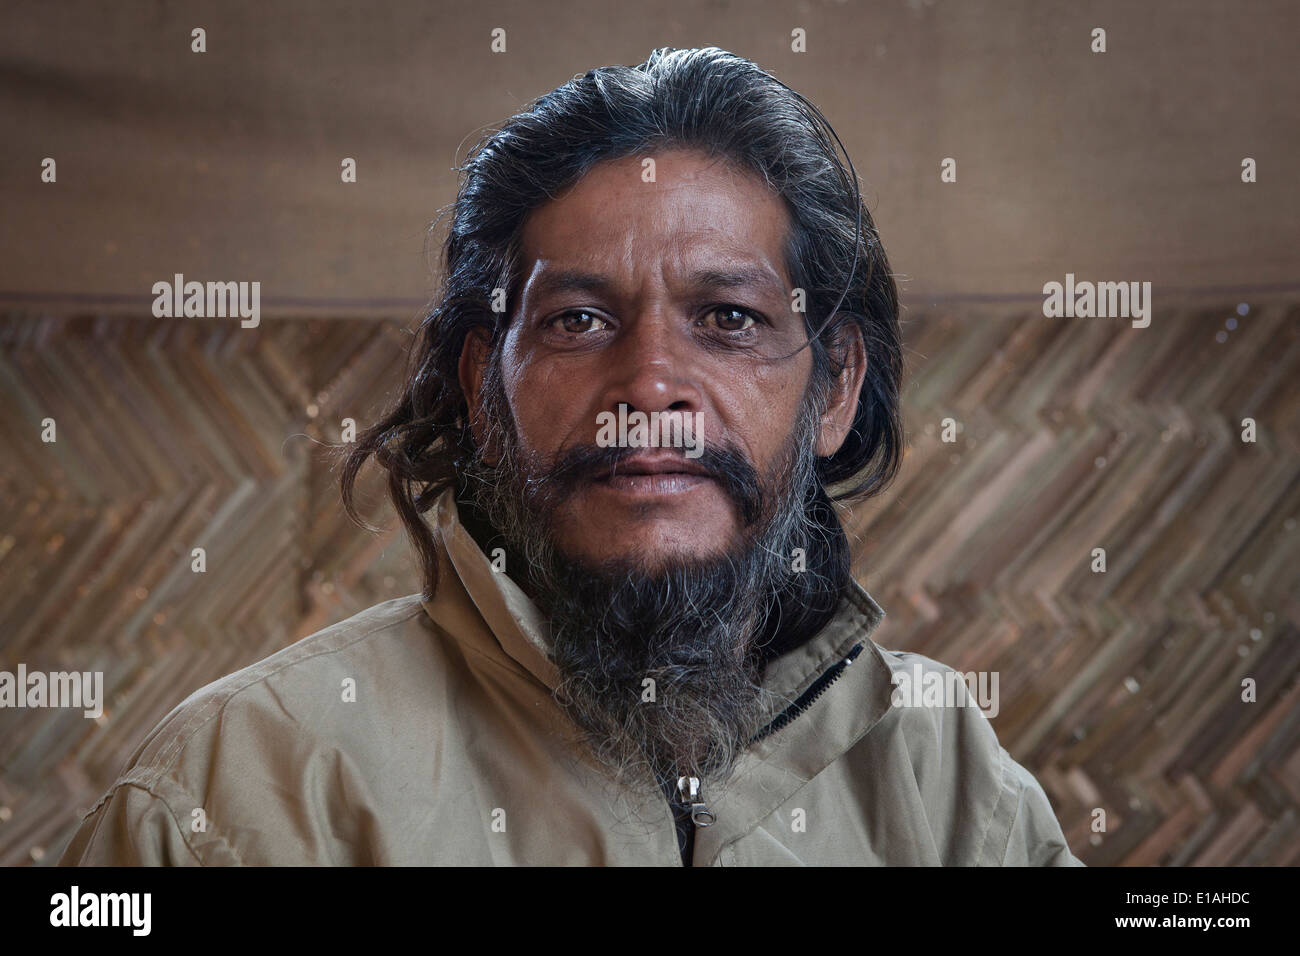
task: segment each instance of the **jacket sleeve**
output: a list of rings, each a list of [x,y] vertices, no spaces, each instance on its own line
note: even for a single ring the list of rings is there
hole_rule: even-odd
[[[1059,823],[1047,797],[1041,786],[1031,773],[1004,753],[1004,757],[1021,784],[1018,805],[1011,826],[1006,851],[1002,861],[1004,866],[1084,866],[1082,862],[1072,855]]]
[[[192,866],[203,864],[187,842],[178,820],[166,802],[143,787],[121,783],[83,821],[59,861],[59,866]]]

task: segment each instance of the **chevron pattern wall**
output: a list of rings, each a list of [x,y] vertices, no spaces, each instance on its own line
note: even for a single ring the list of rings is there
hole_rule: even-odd
[[[1300,307],[1227,302],[1156,315],[1148,330],[1121,321],[1046,319],[1034,308],[939,306],[906,317],[908,451],[903,474],[884,496],[847,513],[861,579],[889,615],[875,637],[887,647],[918,651],[960,669],[999,672],[1001,705],[993,723],[1005,747],[1044,783],[1076,855],[1089,864],[1300,864]],[[264,319],[254,330],[226,320],[8,314],[0,326],[0,670],[103,670],[106,707],[97,721],[62,709],[0,711],[0,864],[49,864],[149,729],[192,690],[376,602],[419,590],[408,551],[374,476],[362,486],[380,535],[362,531],[343,518],[325,448],[340,439],[342,420],[371,421],[400,375],[411,330],[398,321]],[[1256,421],[1256,442],[1242,441],[1244,418]],[[1105,548],[1106,571],[1095,571],[1094,548]],[[1243,701],[1244,679],[1255,681],[1256,700]],[[194,548],[204,548],[205,570],[194,571]],[[51,418],[55,441],[41,440]]]

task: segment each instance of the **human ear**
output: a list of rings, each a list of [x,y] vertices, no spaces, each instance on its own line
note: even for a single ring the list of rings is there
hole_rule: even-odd
[[[850,320],[838,329],[834,339],[827,343],[832,368],[840,370],[832,383],[827,399],[827,405],[820,418],[816,446],[817,457],[830,457],[841,448],[853,425],[865,376],[867,359],[861,330],[857,323]]]
[[[482,403],[483,381],[490,354],[490,335],[486,329],[477,326],[470,329],[466,334],[458,364],[458,380],[467,404],[471,434],[476,445],[481,446],[486,439],[487,428],[480,415]]]

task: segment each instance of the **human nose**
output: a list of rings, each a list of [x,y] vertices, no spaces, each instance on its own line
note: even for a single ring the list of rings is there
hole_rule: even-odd
[[[676,327],[671,317],[660,309],[647,309],[627,322],[612,349],[606,351],[606,383],[602,397],[602,410],[615,410],[621,404],[629,405],[631,411],[695,413],[701,410],[703,399],[699,378],[699,368],[693,354],[694,345],[689,335]]]

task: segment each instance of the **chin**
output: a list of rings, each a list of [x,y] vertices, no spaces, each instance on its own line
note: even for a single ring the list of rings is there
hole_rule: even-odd
[[[673,566],[700,563],[719,558],[732,550],[728,545],[734,537],[734,526],[714,533],[702,533],[699,525],[688,528],[664,527],[664,522],[655,521],[623,528],[618,523],[593,521],[592,527],[600,529],[597,535],[582,535],[580,539],[562,542],[563,549],[572,556],[587,563],[615,569],[635,570],[645,574],[656,575]]]

